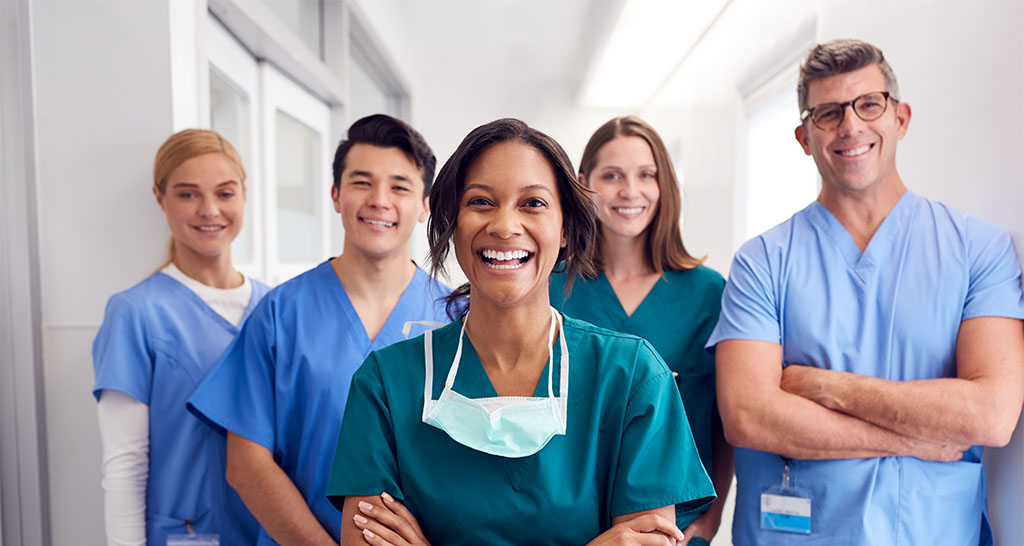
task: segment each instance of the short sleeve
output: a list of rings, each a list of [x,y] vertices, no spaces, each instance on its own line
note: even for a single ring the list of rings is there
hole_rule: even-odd
[[[675,504],[678,514],[699,508],[713,501],[715,497],[713,486],[700,460],[677,389],[669,369],[649,344],[644,340],[638,352],[637,370],[652,370],[634,389],[628,401],[622,433],[621,446],[612,493],[611,512],[612,517]]]
[[[222,431],[227,430],[258,444],[271,451],[275,449],[275,407],[276,333],[273,301],[265,298],[257,307],[218,363],[196,390],[188,401],[188,408],[207,423]]]
[[[366,496],[377,495],[385,491],[404,502],[404,497],[400,488],[393,423],[382,380],[376,353],[372,353],[354,374],[344,413],[326,492],[328,498],[337,509],[342,510],[345,496]]]
[[[968,294],[965,300],[962,320],[984,316],[997,316],[1017,318],[1024,318],[1024,302],[1022,298],[1020,279],[1021,271],[1009,234],[997,226],[973,217],[967,216],[968,254],[970,262]]]
[[[757,237],[743,245],[734,258],[722,297],[721,311],[718,322],[705,347],[713,352],[715,345],[724,340],[737,339],[764,341],[781,343],[781,330],[770,266],[763,238]]]
[[[150,404],[150,398],[155,354],[147,333],[143,312],[123,294],[117,294],[108,301],[103,322],[93,343],[93,363],[96,382],[92,392],[98,401],[103,390],[117,390],[125,393],[146,405]]]

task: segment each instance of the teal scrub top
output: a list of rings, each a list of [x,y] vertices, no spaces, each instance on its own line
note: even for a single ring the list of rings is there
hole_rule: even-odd
[[[354,375],[326,494],[340,510],[346,496],[373,496],[385,491],[403,501],[417,519],[429,541],[436,544],[584,544],[611,527],[613,517],[659,507],[680,504],[692,509],[711,503],[716,493],[702,466],[670,370],[647,342],[634,336],[607,331],[566,316],[563,328],[570,355],[567,430],[532,456],[512,459],[482,453],[455,442],[443,431],[421,421],[424,396],[424,342],[422,336],[373,352]],[[467,337],[453,389],[472,399],[497,395],[471,343]],[[458,320],[434,332],[434,398],[439,397],[455,353],[462,321]],[[540,379],[535,396],[547,396],[547,366]],[[560,353],[554,350],[553,385],[559,385]]]
[[[600,327],[641,337],[650,342],[672,371],[677,373],[676,381],[702,463],[710,474],[712,470],[712,423],[720,420],[716,405],[714,356],[703,349],[717,322],[725,283],[722,276],[710,268],[699,266],[688,270],[667,270],[631,315],[627,315],[606,276],[601,272],[596,279],[576,279],[567,300],[564,295],[565,273],[553,274],[550,278],[550,300],[556,308],[570,315]],[[680,516],[681,525],[687,524],[707,510],[707,506]]]

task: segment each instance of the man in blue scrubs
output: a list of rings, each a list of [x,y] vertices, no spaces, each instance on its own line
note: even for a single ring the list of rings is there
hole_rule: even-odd
[[[794,132],[805,153],[813,157],[823,180],[819,199],[785,222],[746,243],[736,255],[725,292],[720,320],[707,345],[716,352],[719,404],[728,440],[736,446],[737,503],[733,533],[735,545],[811,544],[853,545],[942,544],[990,544],[982,447],[1008,444],[1024,401],[1024,317],[1019,268],[1008,233],[1002,228],[907,191],[895,167],[896,146],[906,133],[911,115],[910,105],[899,100],[896,78],[878,48],[860,41],[842,40],[815,46],[802,65],[798,91],[802,122]]]
[[[227,433],[227,478],[261,525],[258,544],[336,545],[339,539],[341,514],[327,501],[326,488],[352,375],[370,352],[404,339],[403,330],[408,322],[446,322],[444,298],[450,291],[410,261],[410,240],[414,227],[428,217],[427,197],[434,173],[435,157],[420,134],[399,120],[376,114],[355,122],[335,154],[331,198],[345,228],[344,253],[275,288],[261,302],[221,361],[189,400],[192,409]],[[422,333],[424,327],[417,324],[411,335]]]

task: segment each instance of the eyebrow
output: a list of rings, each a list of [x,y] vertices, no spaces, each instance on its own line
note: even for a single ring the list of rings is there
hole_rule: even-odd
[[[480,189],[494,194],[494,188],[485,184],[473,183],[474,184],[469,184],[464,188],[464,192],[473,189]],[[521,193],[532,190],[542,190],[553,195],[553,193],[547,186],[540,184],[534,184],[523,187],[520,192]]]
[[[199,188],[199,185],[194,183],[188,182],[179,182],[171,185],[171,188]],[[235,180],[228,180],[218,183],[217,187],[219,188],[226,185],[239,185],[239,182]]]
[[[373,174],[369,171],[361,170],[354,170],[347,175],[350,177],[360,177],[373,178]],[[406,182],[411,182],[410,178],[404,175],[394,174],[389,177],[390,180],[394,180]]]

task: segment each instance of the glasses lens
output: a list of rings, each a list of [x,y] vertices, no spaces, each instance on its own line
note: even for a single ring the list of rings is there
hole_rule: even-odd
[[[844,106],[836,103],[823,104],[815,108],[812,116],[812,120],[815,125],[821,129],[828,130],[836,128],[840,123],[842,119]]]
[[[859,97],[855,100],[853,106],[855,111],[860,118],[866,121],[871,121],[879,118],[885,112],[887,103],[886,96],[882,93],[873,93]]]

